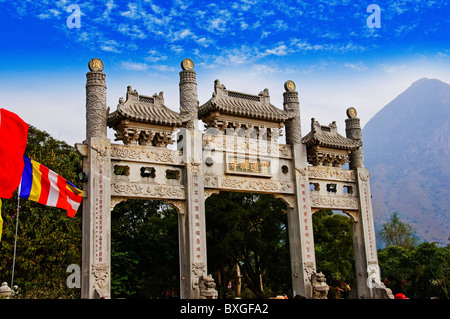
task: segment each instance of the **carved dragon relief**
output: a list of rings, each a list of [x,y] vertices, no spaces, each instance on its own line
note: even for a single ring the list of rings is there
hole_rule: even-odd
[[[143,184],[133,183],[112,183],[111,187],[113,195],[117,196],[128,197],[146,197],[177,199],[185,199],[185,186],[176,186],[154,185]]]
[[[206,176],[205,179],[204,184],[206,188],[218,188],[251,191],[257,192],[278,193],[283,193],[292,194],[296,191],[293,182],[276,181],[272,180],[256,179],[250,180],[247,178],[230,177],[212,176]]]
[[[312,195],[310,196],[311,202],[311,207],[324,208],[336,209],[349,210],[359,210],[358,198],[338,197],[330,196]]]
[[[310,178],[321,179],[334,180],[350,182],[356,182],[355,174],[354,170],[345,170],[340,168],[328,167],[317,167],[311,166],[313,167],[308,167],[308,174]]]
[[[159,149],[154,147],[136,146],[129,146],[113,144],[111,147],[111,156],[113,159],[124,160],[136,161],[140,161],[148,163],[159,163],[177,165],[183,164],[183,159],[182,152],[180,151],[164,149]]]

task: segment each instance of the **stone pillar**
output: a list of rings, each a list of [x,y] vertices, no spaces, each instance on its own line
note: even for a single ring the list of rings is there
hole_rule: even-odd
[[[105,82],[106,75],[102,71],[104,67],[103,63],[100,59],[94,58],[89,61],[88,66],[90,70],[86,75],[87,79],[86,86],[86,138],[93,137],[107,138],[107,127],[106,118],[107,114],[106,95],[106,80]]]
[[[359,204],[359,210],[357,218],[352,219],[353,233],[353,243],[355,258],[355,267],[357,275],[357,298],[362,298],[366,299],[377,298],[380,296],[380,288],[383,286],[380,281],[380,272],[378,263],[373,215],[371,198],[370,183],[369,179],[370,177],[368,170],[364,168],[363,151],[362,146],[358,149],[353,151],[350,155],[350,160],[349,167],[355,171]],[[362,141],[360,121],[354,108],[348,108],[347,113],[348,119],[346,119],[346,134],[347,138],[355,140]]]
[[[195,64],[189,59],[184,59],[181,63],[182,70],[180,73],[179,91],[180,93],[180,114],[182,115],[184,124],[186,128],[191,129],[198,129],[198,110],[199,104],[197,97],[197,92],[196,73],[193,69]]]
[[[295,115],[292,119],[285,123],[286,135],[286,143],[290,145],[297,144],[301,144],[302,137],[301,130],[300,113],[299,106],[298,93],[295,89],[295,84],[291,81],[287,81],[285,84],[285,90],[286,90],[283,94],[283,106],[285,111],[295,114]]]
[[[286,139],[292,148],[294,167],[294,173],[296,189],[295,198],[293,207],[288,208],[288,227],[292,278],[293,294],[311,298],[312,294],[311,277],[316,271],[311,205],[310,201],[307,157],[306,146],[301,143],[301,127],[299,111],[298,94],[295,90],[295,84],[291,81],[286,81],[285,86],[286,92],[284,92],[284,110],[296,113],[293,119],[286,123]]]
[[[197,93],[197,85],[195,81],[195,71],[193,71],[193,62],[186,58],[182,63],[183,71],[180,72],[180,113],[187,119],[186,127],[180,129],[181,143],[177,146],[183,149],[183,156],[186,167],[186,213],[179,216],[180,273],[180,299],[195,299],[204,298],[201,289],[201,282],[207,275],[206,229],[205,216],[205,206],[204,179],[202,171],[202,133],[197,127],[198,108]]]
[[[361,132],[360,119],[356,117],[357,115],[355,108],[347,108],[347,115],[349,117],[345,120],[346,126],[346,137],[353,140],[359,140],[362,144],[362,136]],[[350,159],[349,168],[354,169],[358,167],[364,167],[363,149],[362,145],[357,149],[352,151],[350,155]]]
[[[86,134],[86,141],[81,145],[77,145],[78,149],[83,156],[83,171],[87,177],[87,181],[84,185],[84,193],[82,219],[82,266],[81,297],[90,299],[99,298],[110,298],[110,243],[111,237],[110,225],[111,175],[110,140],[106,138],[106,118],[107,114],[106,105],[106,87],[105,76],[103,72],[103,62],[98,59],[91,59],[88,65],[90,70],[87,74],[86,93],[86,117],[87,121]]]

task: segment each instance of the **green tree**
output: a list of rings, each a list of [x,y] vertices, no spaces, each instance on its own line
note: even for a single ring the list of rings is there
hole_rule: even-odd
[[[450,284],[450,246],[444,247],[438,247],[436,243],[429,243],[425,242],[416,246],[416,240],[413,235],[413,229],[407,224],[402,223],[399,219],[398,214],[394,213],[390,222],[385,224],[380,232],[380,236],[385,240],[387,247],[378,251],[378,256],[381,272],[381,278],[385,285],[391,289],[395,293],[401,292],[412,298],[427,298],[436,297],[449,299]]]
[[[413,274],[411,275],[409,284],[407,288],[407,293],[414,298],[427,298],[436,297],[448,299],[450,290],[450,247],[438,247],[436,243],[430,243],[424,242],[416,247],[411,253],[411,264],[410,266],[413,270]]]
[[[395,293],[401,292],[406,293],[407,286],[409,285],[410,279],[415,270],[411,267],[412,263],[412,258],[411,254],[412,248],[408,248],[401,246],[395,246],[391,245],[378,251],[378,257],[381,274],[381,279],[387,287],[391,289]]]
[[[417,240],[414,236],[414,232],[413,227],[408,224],[404,223],[400,220],[398,212],[394,212],[391,217],[390,221],[384,224],[382,229],[379,233],[379,237],[385,242],[386,246],[395,245],[393,246],[412,247],[417,244]]]
[[[67,288],[66,280],[69,275],[66,270],[71,263],[81,265],[81,207],[74,218],[68,217],[65,210],[46,206],[30,201],[20,199],[16,255],[14,277],[14,285],[18,285],[21,298],[79,298],[80,290]],[[28,141],[25,155],[44,165],[81,188],[77,177],[81,169],[81,157],[74,148],[61,141],[55,139],[45,132],[29,125]],[[12,276],[15,234],[17,216],[18,200],[16,191],[11,199],[3,200],[2,215],[4,220],[2,241],[0,243],[0,272],[3,281],[9,282]]]

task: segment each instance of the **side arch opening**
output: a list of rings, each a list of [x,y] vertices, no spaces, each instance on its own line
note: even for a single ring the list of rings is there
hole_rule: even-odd
[[[129,199],[116,204],[111,214],[111,298],[117,298],[164,299],[179,298],[179,255],[178,232],[178,213],[174,206],[161,200],[151,200]]]

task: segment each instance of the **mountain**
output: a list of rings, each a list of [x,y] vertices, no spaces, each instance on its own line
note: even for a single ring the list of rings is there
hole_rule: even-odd
[[[380,231],[382,224],[388,222],[393,212],[398,212],[402,221],[413,226],[419,241],[437,242],[441,245],[448,245],[450,238],[450,91],[450,85],[435,79],[422,78],[414,83],[377,113],[365,126],[362,131],[363,137],[365,165],[370,170],[372,198],[376,231]]]

